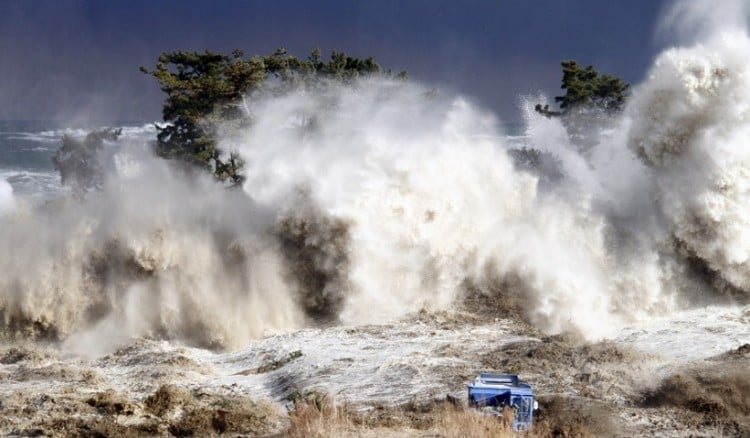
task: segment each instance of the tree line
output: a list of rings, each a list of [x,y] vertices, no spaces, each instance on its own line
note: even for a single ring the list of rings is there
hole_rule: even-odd
[[[155,78],[165,95],[162,111],[163,124],[156,124],[157,132],[154,149],[158,156],[179,162],[189,169],[197,169],[212,173],[216,179],[230,185],[240,185],[244,180],[243,159],[234,152],[222,150],[217,137],[219,126],[229,123],[239,127],[253,123],[250,115],[253,99],[257,94],[280,95],[300,87],[313,88],[325,82],[348,84],[358,78],[374,76],[408,79],[405,71],[396,74],[382,68],[372,57],[358,58],[333,50],[327,60],[322,60],[320,49],[315,49],[305,58],[294,57],[282,47],[268,55],[245,58],[243,51],[235,50],[230,55],[212,52],[176,51],[161,53],[154,68],[139,67],[142,72]],[[561,87],[566,93],[554,98],[559,108],[550,110],[549,105],[536,105],[535,110],[543,116],[561,118],[572,138],[580,137],[580,114],[590,113],[612,115],[621,111],[626,101],[629,84],[614,76],[599,73],[591,66],[584,67],[571,59],[561,62],[563,75]],[[96,155],[106,141],[115,141],[122,131],[112,128],[90,133],[82,140],[67,136],[63,138],[61,147],[53,157],[53,164],[60,173],[63,184],[72,187],[74,194],[83,196],[86,192],[102,187],[103,171]],[[537,149],[523,148],[511,152],[511,156],[521,168],[537,167],[545,155]]]
[[[343,52],[333,51],[327,61],[321,60],[321,51],[315,48],[305,60],[292,55],[281,47],[269,56],[253,56],[247,60],[241,51],[234,51],[230,56],[206,51],[201,53],[178,51],[165,53],[160,56],[154,70],[141,67],[141,71],[154,77],[158,82],[166,96],[162,112],[165,125],[157,127],[158,131],[156,147],[157,154],[166,158],[175,159],[212,171],[217,179],[237,184],[244,180],[241,158],[232,152],[227,153],[219,148],[216,136],[217,127],[223,123],[250,123],[247,97],[258,91],[274,94],[280,94],[296,88],[314,86],[322,80],[348,83],[357,78],[376,75],[391,76],[391,71],[383,71],[378,63],[371,57],[365,59],[350,56]],[[397,76],[404,79],[407,73],[401,72]]]

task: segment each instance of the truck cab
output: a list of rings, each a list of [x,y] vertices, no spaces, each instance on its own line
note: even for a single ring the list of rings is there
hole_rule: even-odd
[[[534,410],[538,407],[532,387],[527,383],[519,379],[517,375],[507,374],[482,373],[468,386],[468,402],[469,406],[491,414],[501,416],[506,408],[512,409],[515,416],[513,427],[516,431],[530,430],[533,422]]]

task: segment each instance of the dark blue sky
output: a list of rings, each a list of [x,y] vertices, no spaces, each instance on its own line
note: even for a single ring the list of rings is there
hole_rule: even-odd
[[[373,56],[383,66],[397,71],[407,70],[412,80],[428,83],[440,89],[463,92],[498,113],[505,120],[518,119],[516,108],[519,94],[543,92],[553,95],[559,91],[559,60],[572,58],[635,83],[641,79],[659,48],[653,33],[665,2],[654,0],[605,1],[599,0],[496,0],[479,1],[403,0],[269,1],[127,0],[92,1],[56,0],[6,0],[0,3],[0,119],[56,119],[73,121],[89,117],[105,120],[153,120],[160,117],[161,93],[153,79],[137,71],[140,65],[152,66],[160,52],[178,49],[228,51],[238,47],[249,54],[267,54],[282,45],[296,55],[305,56],[317,46],[327,53],[334,48],[360,57]]]

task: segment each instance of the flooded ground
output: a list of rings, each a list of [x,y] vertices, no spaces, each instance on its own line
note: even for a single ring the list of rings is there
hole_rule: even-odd
[[[467,312],[422,312],[390,324],[307,329],[258,340],[237,351],[224,353],[182,346],[175,342],[135,339],[111,353],[93,357],[65,354],[57,346],[35,344],[4,346],[0,353],[0,393],[3,414],[0,425],[2,435],[99,436],[218,434],[227,430],[251,436],[282,435],[289,429],[289,414],[295,399],[322,393],[366,419],[357,434],[373,429],[391,436],[430,436],[431,407],[447,400],[465,404],[465,386],[478,372],[492,370],[517,373],[535,387],[540,403],[537,424],[555,424],[559,433],[575,424],[591,436],[744,436],[749,433],[750,391],[750,347],[740,342],[747,337],[746,309],[704,309],[630,327],[614,340],[590,343],[575,335],[543,336],[523,324],[509,320],[490,321]],[[701,316],[703,324],[681,323]]]

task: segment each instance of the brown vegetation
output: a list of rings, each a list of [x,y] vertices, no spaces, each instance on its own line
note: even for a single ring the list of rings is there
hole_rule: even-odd
[[[435,401],[422,403],[412,402],[401,406],[387,407],[382,406],[368,411],[357,411],[346,406],[336,405],[331,397],[317,395],[297,402],[290,414],[290,428],[285,436],[289,438],[304,438],[372,437],[385,436],[395,437],[470,438],[498,438],[523,436],[528,438],[555,437],[583,437],[611,436],[615,430],[605,409],[600,406],[589,406],[584,403],[572,403],[563,397],[550,399],[545,410],[545,419],[536,422],[531,431],[520,434],[512,430],[512,417],[509,412],[502,418],[467,408],[455,400]]]
[[[336,406],[331,397],[325,397],[322,402],[308,400],[297,403],[290,415],[290,428],[286,436],[290,438],[323,438],[388,436],[411,437],[425,436],[435,437],[498,438],[515,436],[509,421],[481,413],[448,403],[435,403],[425,409],[410,405],[399,407],[382,407],[368,412],[358,412],[343,406]],[[534,434],[527,436],[538,436]]]

